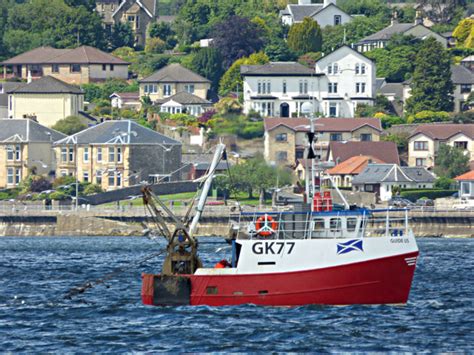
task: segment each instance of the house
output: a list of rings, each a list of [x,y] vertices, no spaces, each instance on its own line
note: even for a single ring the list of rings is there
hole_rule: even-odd
[[[424,167],[431,169],[435,166],[435,159],[441,144],[445,144],[462,149],[472,162],[474,159],[474,124],[454,124],[436,123],[434,124],[425,124],[418,126],[409,138],[408,151],[408,165]]]
[[[186,148],[186,146],[196,146],[203,147],[207,141],[206,131],[204,127],[186,126],[181,125],[177,121],[170,119],[166,120],[159,117],[158,115],[152,119],[156,120],[156,130],[161,133],[173,139],[180,141],[183,145],[183,152]]]
[[[180,176],[181,160],[181,143],[140,125],[130,120],[122,120],[118,121],[107,121],[55,142],[55,152],[58,162],[56,172],[57,176],[75,175],[80,181],[98,184],[105,190],[113,190],[138,184],[143,181],[148,181],[152,182],[178,180]]]
[[[115,93],[115,92],[110,96],[111,102],[111,108],[126,109],[133,110],[137,111],[140,110],[142,104],[140,99],[139,92],[131,92]]]
[[[202,99],[207,100],[208,92],[212,83],[209,80],[194,72],[176,63],[173,63],[161,69],[149,76],[139,81],[140,87],[140,97],[148,96],[152,102],[169,98],[172,96],[182,92],[186,92]]]
[[[9,96],[8,92],[18,88],[24,85],[24,83],[20,82],[0,82],[0,119],[8,118],[8,96]]]
[[[344,46],[316,61],[315,68],[308,68],[296,62],[272,62],[261,65],[241,65],[241,74],[243,78],[244,113],[248,113],[252,110],[258,112],[264,117],[301,117],[303,103],[311,103],[314,112],[327,117],[354,117],[356,108],[360,104],[372,105],[375,98],[375,62],[347,46]]]
[[[32,118],[36,120],[41,124],[49,127],[55,124],[57,121],[69,116],[78,116],[83,109],[84,97],[84,93],[79,87],[65,83],[60,80],[50,76],[46,76],[9,91],[9,97],[8,118]]]
[[[468,97],[474,90],[474,72],[470,71],[466,66],[460,65],[451,65],[451,79],[454,85],[453,95],[454,107],[454,112],[460,112],[469,110],[469,102]],[[395,110],[399,115],[403,114],[406,102],[411,95],[411,90],[412,78],[401,83],[386,83],[379,89],[377,93],[386,97],[392,104]]]
[[[285,9],[280,11],[280,17],[283,24],[289,26],[293,25],[293,24],[302,22],[305,17],[309,17],[318,22],[319,26],[323,28],[327,26],[334,26],[344,24],[351,21],[352,17],[336,5],[336,0],[325,0],[321,3],[316,3],[312,0],[298,0],[298,4],[288,4]]]
[[[357,50],[362,53],[378,48],[385,48],[387,44],[393,36],[398,35],[412,36],[419,39],[425,39],[433,36],[438,42],[442,44],[445,49],[448,45],[448,39],[430,29],[423,24],[423,20],[418,13],[414,23],[399,23],[395,12],[390,25],[387,27],[375,33],[364,38],[355,44]]]
[[[96,12],[101,16],[105,30],[110,33],[112,30],[114,24],[122,23],[129,24],[134,34],[135,44],[144,48],[146,42],[149,26],[152,23],[158,21],[158,0],[96,0]]]
[[[264,156],[267,162],[274,164],[280,164],[293,165],[297,159],[304,159],[304,152],[308,145],[307,135],[310,129],[310,120],[307,118],[266,118],[264,121]],[[318,134],[318,140],[315,146],[315,153],[318,159],[325,159],[330,142],[341,141],[379,141],[382,130],[381,124],[379,119],[367,118],[318,118],[315,123],[315,129]]]
[[[461,65],[470,70],[470,71],[474,71],[474,55],[471,55],[461,60]]]
[[[210,167],[213,159],[213,154],[183,154],[183,165],[189,164],[188,174],[186,178],[188,180],[194,180],[204,176],[208,173]],[[221,160],[217,165],[215,171],[218,174],[227,174],[230,164],[226,161]]]
[[[32,171],[39,175],[53,175],[56,168],[56,163],[53,152],[52,147],[54,141],[64,138],[65,135],[42,125],[30,119],[0,119],[0,188],[10,188],[17,187],[21,182]]]
[[[374,140],[375,141],[334,141],[330,142],[327,154],[327,160],[335,162],[336,165],[342,163],[355,156],[370,156],[385,163],[399,165],[400,161],[397,147],[395,143],[391,142]]]
[[[88,46],[83,46],[72,49],[57,49],[50,47],[40,47],[21,54],[0,63],[3,67],[4,78],[11,77],[26,79],[30,78],[35,79],[45,76],[52,76],[67,83],[79,85],[111,79],[128,79],[128,63],[119,58],[95,48]],[[7,70],[11,70],[11,75],[7,75]]]
[[[436,177],[423,167],[401,167],[395,164],[368,164],[363,171],[352,179],[353,191],[370,192],[375,193],[377,200],[384,202],[392,199],[392,192],[394,187],[405,188],[414,188],[427,189],[432,188]]]
[[[335,185],[339,187],[352,187],[352,179],[363,171],[368,164],[381,164],[385,163],[381,160],[371,156],[360,155],[358,156],[354,156],[340,163],[332,168],[327,170],[324,174],[331,177]]]
[[[178,113],[185,113],[194,116],[198,116],[213,106],[211,102],[196,95],[190,93],[186,91],[181,91],[176,94],[169,97],[163,99],[159,99],[155,101],[155,105],[159,106],[161,112],[165,112],[173,114]]]
[[[459,197],[462,199],[474,199],[474,170],[472,170],[455,178],[455,180],[459,182],[460,186],[459,187]]]

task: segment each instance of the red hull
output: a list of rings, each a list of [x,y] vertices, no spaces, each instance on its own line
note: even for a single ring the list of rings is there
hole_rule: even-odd
[[[305,271],[265,274],[227,275],[189,275],[191,282],[190,305],[199,305],[222,306],[228,305],[251,304],[271,306],[294,306],[311,304],[334,305],[365,304],[403,304],[407,302],[416,265],[404,259],[418,257],[418,252],[408,254],[334,267]],[[142,299],[144,304],[153,305],[153,295],[150,291],[150,283],[145,274],[142,290]]]

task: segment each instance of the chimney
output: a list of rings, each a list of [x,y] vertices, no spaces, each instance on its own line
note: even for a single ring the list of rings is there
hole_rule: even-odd
[[[423,24],[423,19],[422,14],[420,10],[417,10],[416,13],[415,17],[415,21],[414,24],[416,25]]]
[[[31,70],[28,70],[27,78],[27,82],[28,84],[32,82],[32,79]]]
[[[391,21],[391,26],[396,25],[394,24],[398,24],[398,15],[397,11],[393,11]]]

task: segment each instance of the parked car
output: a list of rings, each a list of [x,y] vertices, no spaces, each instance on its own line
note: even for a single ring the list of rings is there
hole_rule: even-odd
[[[394,197],[388,201],[388,205],[391,207],[401,207],[399,208],[408,207],[412,207],[415,205],[409,200],[404,198],[398,197]]]
[[[416,206],[427,207],[433,207],[434,205],[434,201],[432,199],[422,198],[420,199],[418,199],[415,203]]]

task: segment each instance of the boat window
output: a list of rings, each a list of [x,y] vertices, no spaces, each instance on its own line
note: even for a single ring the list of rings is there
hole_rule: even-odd
[[[350,232],[354,232],[356,230],[357,222],[357,218],[348,218],[347,221],[347,231]]]
[[[314,231],[317,232],[321,232],[325,230],[325,220],[323,218],[319,218],[314,220]]]
[[[339,218],[331,218],[330,221],[330,228],[331,232],[340,232],[341,230],[341,219]]]
[[[206,294],[218,294],[218,290],[216,286],[208,286],[206,290]]]

